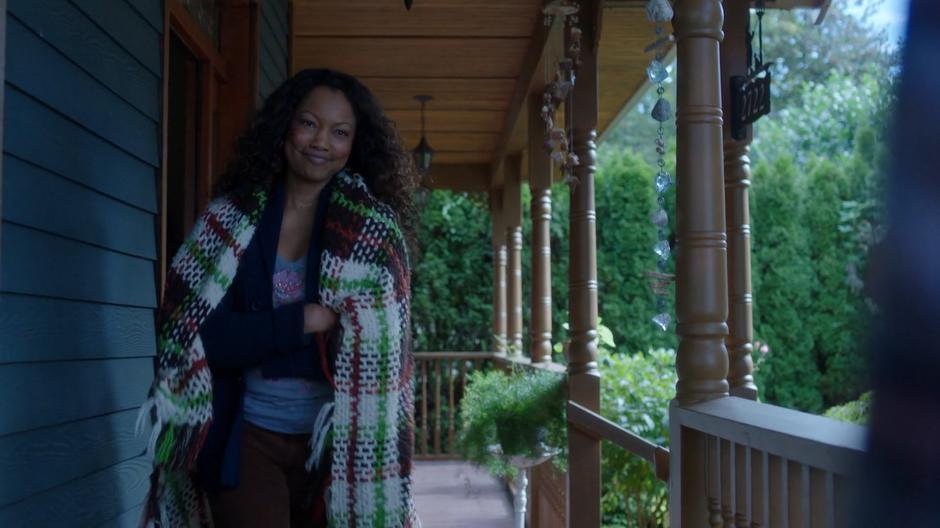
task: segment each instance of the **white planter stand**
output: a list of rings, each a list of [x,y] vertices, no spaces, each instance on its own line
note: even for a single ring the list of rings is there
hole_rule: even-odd
[[[559,450],[558,449],[548,450],[537,456],[530,457],[515,455],[504,458],[508,463],[517,469],[517,474],[514,481],[515,486],[514,501],[514,528],[525,528],[525,518],[527,502],[528,473],[531,468],[543,463],[558,454]],[[497,456],[502,456],[502,451],[499,445],[490,446],[490,451]]]

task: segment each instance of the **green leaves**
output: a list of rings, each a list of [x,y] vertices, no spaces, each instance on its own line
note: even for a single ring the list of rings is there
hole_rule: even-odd
[[[506,455],[534,455],[538,453],[538,443],[542,442],[549,447],[564,451],[567,447],[566,432],[567,424],[565,416],[566,394],[564,376],[543,370],[518,367],[507,373],[500,370],[478,371],[471,375],[467,390],[461,403],[458,448],[467,459],[486,466],[496,475],[514,476],[514,469],[492,453],[491,446],[499,444]]]
[[[668,446],[668,408],[675,391],[675,351],[667,349],[655,349],[632,355],[612,354],[602,349],[599,359],[601,375],[601,415],[659,445]],[[628,526],[633,527],[664,526],[667,518],[666,484],[656,480],[653,468],[650,464],[616,446],[605,444],[602,449],[602,501],[605,526]]]

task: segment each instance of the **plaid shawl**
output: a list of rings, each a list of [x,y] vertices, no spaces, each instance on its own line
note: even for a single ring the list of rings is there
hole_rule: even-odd
[[[413,450],[413,360],[410,349],[410,282],[405,244],[393,210],[372,197],[360,175],[336,174],[323,235],[320,284],[321,303],[339,313],[340,340],[336,354],[331,477],[326,500],[331,527],[419,527],[412,500],[411,457]],[[156,377],[140,417],[152,416],[154,425],[149,446],[155,459],[150,492],[142,521],[144,525],[170,527],[211,526],[212,518],[206,497],[193,480],[196,459],[212,418],[212,380],[198,330],[210,312],[217,306],[234,279],[241,256],[252,239],[268,196],[260,191],[241,204],[225,197],[212,202],[171,264],[160,319]]]

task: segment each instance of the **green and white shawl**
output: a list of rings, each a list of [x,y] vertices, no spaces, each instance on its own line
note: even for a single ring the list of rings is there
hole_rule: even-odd
[[[323,234],[320,283],[321,303],[339,313],[340,338],[334,367],[335,399],[332,421],[332,460],[327,505],[330,527],[419,527],[412,500],[411,459],[413,448],[413,359],[410,348],[410,278],[405,243],[393,210],[370,194],[361,176],[340,172],[330,197]],[[245,250],[253,238],[268,196],[261,190],[241,204],[225,197],[212,202],[172,262],[160,315],[156,377],[140,417],[152,417],[154,426],[150,446],[155,459],[150,491],[142,524],[166,527],[212,526],[212,518],[204,492],[194,482],[195,461],[212,418],[212,379],[198,331],[210,312],[217,306],[232,283]]]

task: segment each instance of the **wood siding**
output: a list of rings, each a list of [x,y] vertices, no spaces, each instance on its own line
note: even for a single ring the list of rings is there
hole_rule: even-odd
[[[144,454],[148,431],[137,437],[133,424],[150,382],[155,351],[154,311],[157,301],[155,284],[157,192],[160,155],[162,1],[158,0],[7,0],[6,27],[7,46],[3,120],[2,245],[0,252],[0,401],[5,402],[0,422],[0,526],[135,526],[149,482],[150,461]]]
[[[259,46],[258,54],[259,58],[259,108],[265,99],[269,95],[288,78],[291,72],[288,71],[289,57],[288,29],[289,25],[288,10],[288,0],[267,0],[260,3]]]

